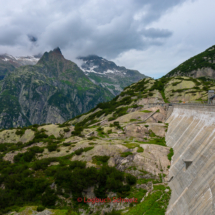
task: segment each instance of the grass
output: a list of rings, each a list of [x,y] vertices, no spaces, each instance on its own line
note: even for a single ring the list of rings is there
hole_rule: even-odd
[[[139,153],[144,152],[144,149],[142,147],[138,147],[137,153],[138,152]]]
[[[170,192],[165,192],[165,189],[169,188],[165,186],[164,185],[160,185],[158,186],[154,186],[154,190],[152,194],[151,192],[147,197],[145,197],[144,201],[131,208],[127,213],[123,213],[126,215],[137,215],[141,214],[148,215],[165,215],[165,214],[168,204],[171,194],[170,188],[169,191]],[[143,190],[142,193],[144,192]]]
[[[154,144],[163,146],[167,146],[166,145],[165,137],[161,138],[160,137],[157,137],[147,140],[147,142],[142,142],[145,144]]]
[[[130,119],[130,122],[139,121],[141,120],[134,119]]]
[[[148,110],[142,110],[144,111],[139,111],[141,112],[148,113],[153,112]]]
[[[135,143],[127,143],[123,145],[130,149],[132,149],[136,147],[139,147],[139,144]]]
[[[133,152],[132,154],[129,150],[128,152],[122,152],[120,156],[122,157],[126,157],[133,154]]]

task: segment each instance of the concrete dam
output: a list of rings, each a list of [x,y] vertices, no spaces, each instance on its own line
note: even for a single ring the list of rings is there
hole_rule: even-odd
[[[174,156],[172,157],[171,166],[169,172],[169,185],[172,191],[171,197],[166,214],[169,215],[215,215],[215,106],[207,105],[177,105],[169,106],[169,116],[168,114],[166,123],[170,123],[168,129],[166,136],[166,141],[168,146],[174,148]]]

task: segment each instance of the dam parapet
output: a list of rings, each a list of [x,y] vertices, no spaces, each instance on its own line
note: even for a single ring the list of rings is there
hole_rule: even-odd
[[[166,123],[169,123],[166,139],[167,146],[172,147],[174,151],[174,155],[171,162],[171,166],[169,170],[169,178],[170,179],[169,185],[172,191],[170,202],[166,214],[169,215],[215,215],[215,201],[214,197],[215,193],[215,105],[203,104],[189,104],[169,104]]]

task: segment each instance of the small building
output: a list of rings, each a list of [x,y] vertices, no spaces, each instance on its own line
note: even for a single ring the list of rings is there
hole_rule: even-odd
[[[215,99],[214,90],[209,90],[208,93],[208,104],[215,104]]]

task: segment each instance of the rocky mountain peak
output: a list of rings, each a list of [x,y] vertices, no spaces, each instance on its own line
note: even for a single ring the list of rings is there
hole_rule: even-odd
[[[55,48],[54,50],[47,52],[46,51],[38,62],[38,64],[45,64],[43,63],[47,64],[48,62],[52,62],[54,59],[54,61],[65,60],[64,56],[63,56],[61,51],[59,47]]]
[[[59,47],[56,47],[53,51],[54,53],[62,55],[62,53]]]

